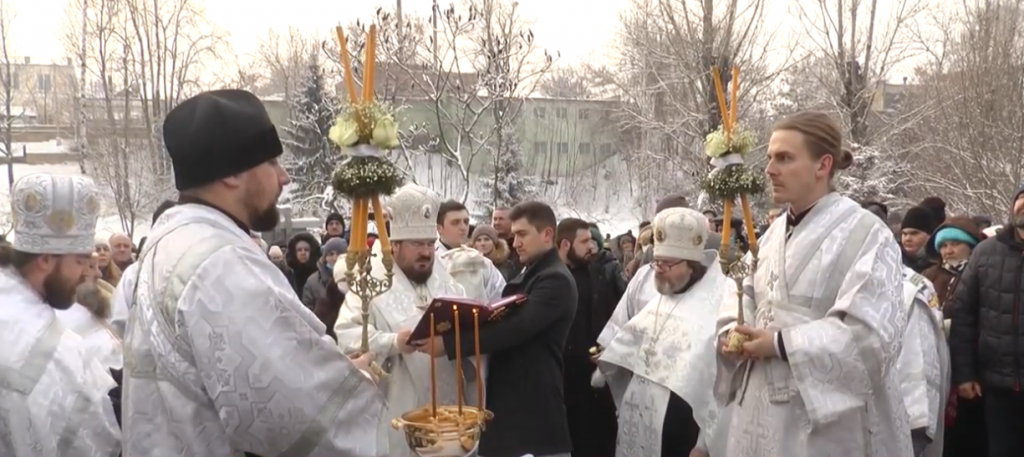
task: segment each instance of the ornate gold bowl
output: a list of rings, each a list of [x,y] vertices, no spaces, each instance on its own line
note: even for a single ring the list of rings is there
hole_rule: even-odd
[[[461,416],[457,406],[450,405],[437,407],[437,419],[433,418],[430,406],[423,407],[406,413],[391,422],[395,429],[404,431],[408,447],[421,457],[464,457],[475,450],[479,442],[485,423],[493,417],[493,413],[470,406],[463,406]]]

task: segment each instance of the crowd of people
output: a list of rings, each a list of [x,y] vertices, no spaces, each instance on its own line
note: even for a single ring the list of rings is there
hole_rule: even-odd
[[[854,202],[833,190],[833,177],[856,159],[844,148],[839,126],[824,113],[801,113],[779,120],[769,139],[767,172],[775,205],[749,240],[739,220],[724,234],[722,217],[707,208],[692,208],[686,194],[661,198],[649,222],[614,237],[584,219],[557,218],[551,206],[535,200],[493,210],[490,221],[473,221],[467,206],[410,183],[386,200],[385,226],[368,228],[368,250],[381,252],[376,234],[387,233],[394,253],[393,286],[373,299],[367,316],[344,275],[353,238],[342,214],[327,214],[322,230],[268,243],[259,236],[278,224],[277,200],[290,178],[278,161],[283,148],[262,104],[249,92],[230,90],[202,93],[171,110],[162,128],[180,196],[156,208],[149,237],[135,246],[126,234],[96,238],[101,195],[88,177],[38,174],[19,179],[13,189],[14,239],[0,246],[0,293],[7,304],[0,313],[0,456],[157,457],[187,455],[410,457],[416,454],[391,420],[430,402],[482,404],[494,414],[470,454],[486,457],[689,457],[970,456],[1013,457],[1024,455],[1020,305],[1024,274],[1024,185],[1011,195],[1006,226],[989,228],[990,219],[948,214],[942,199],[931,197],[896,217],[883,202]],[[412,329],[435,297],[458,296],[489,302],[519,294],[527,299],[499,320],[481,325],[478,341],[441,334],[432,341],[412,338]],[[749,265],[747,276],[735,276],[737,261]]]

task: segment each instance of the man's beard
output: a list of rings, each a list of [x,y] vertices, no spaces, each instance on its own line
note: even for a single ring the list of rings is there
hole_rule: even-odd
[[[579,267],[584,267],[589,265],[593,259],[593,255],[589,252],[582,256],[578,255],[572,248],[568,252],[567,257],[568,261],[574,266]]]
[[[1020,229],[1024,229],[1024,214],[1012,214],[1012,223],[1015,228]]]
[[[425,257],[421,257],[411,264],[408,269],[402,268],[403,272],[408,279],[415,284],[422,285],[426,283],[429,279],[431,277],[434,263],[432,260]],[[415,262],[421,262],[419,261],[427,262],[426,268],[421,270],[415,267]]]
[[[257,213],[250,216],[251,230],[258,232],[272,231],[277,226],[280,220],[280,213],[275,203],[267,208]]]
[[[674,295],[679,293],[686,285],[689,280],[688,277],[675,282],[668,279],[658,278],[656,275],[655,280],[655,284],[657,292],[662,295]]]
[[[44,300],[53,308],[59,310],[65,310],[70,308],[76,301],[76,295],[77,287],[82,281],[72,284],[60,275],[57,271],[53,271],[44,279],[43,286],[43,290]]]

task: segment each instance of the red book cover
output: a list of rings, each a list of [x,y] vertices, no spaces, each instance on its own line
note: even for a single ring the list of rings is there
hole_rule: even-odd
[[[455,309],[459,311],[459,325],[464,335],[472,335],[474,330],[474,309],[479,313],[481,325],[498,320],[507,312],[525,301],[527,297],[522,294],[516,294],[488,303],[470,298],[462,297],[437,297],[428,306],[420,320],[410,336],[410,341],[418,341],[428,339],[430,335],[430,315],[434,314],[435,328],[435,336],[453,332],[455,327]]]

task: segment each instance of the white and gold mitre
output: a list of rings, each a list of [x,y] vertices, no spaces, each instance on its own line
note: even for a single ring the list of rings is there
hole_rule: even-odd
[[[407,184],[398,190],[388,201],[391,215],[391,226],[390,237],[391,241],[416,240],[437,240],[436,219],[440,200],[434,192],[427,188],[413,184]]]
[[[704,253],[705,243],[708,237],[708,226],[706,217],[699,212],[688,208],[668,208],[658,213],[652,223],[653,228],[654,256],[700,262],[704,260]]]
[[[94,249],[96,228],[101,206],[99,193],[92,180],[86,177],[41,173],[24,176],[15,183],[11,196],[14,239],[13,248],[19,251],[34,254],[90,254]]]

